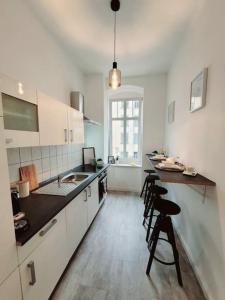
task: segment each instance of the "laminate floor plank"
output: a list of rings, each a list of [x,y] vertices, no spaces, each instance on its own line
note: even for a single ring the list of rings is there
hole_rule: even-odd
[[[180,287],[177,282],[175,266],[163,266],[154,260],[149,278],[145,275],[145,271],[149,256],[149,252],[145,241],[146,231],[142,225],[143,211],[143,201],[137,196],[132,194],[120,192],[114,192],[108,194],[106,201],[92,225],[89,231],[52,296],[50,300],[150,300],[205,300],[203,294],[194,274],[179,240],[177,240],[180,256],[180,262],[184,285],[184,289]],[[168,261],[172,259],[172,253],[169,244],[161,241],[157,250],[157,256]]]

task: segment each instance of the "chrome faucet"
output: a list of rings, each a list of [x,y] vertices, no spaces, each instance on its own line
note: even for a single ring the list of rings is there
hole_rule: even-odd
[[[60,189],[61,185],[61,180],[59,174],[58,176],[58,186]]]

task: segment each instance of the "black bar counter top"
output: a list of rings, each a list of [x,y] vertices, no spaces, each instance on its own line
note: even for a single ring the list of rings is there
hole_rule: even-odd
[[[44,226],[66,206],[70,202],[81,192],[94,180],[105,170],[110,166],[106,164],[100,168],[94,167],[90,165],[80,166],[70,170],[60,175],[60,176],[64,176],[72,172],[82,172],[93,173],[88,179],[77,187],[75,187],[73,191],[66,196],[35,194],[31,193],[29,197],[25,198],[19,200],[21,211],[25,213],[25,217],[29,220],[30,226],[28,230],[24,232],[16,233],[16,237],[17,245],[21,246],[25,244],[29,240]],[[58,177],[54,177],[40,185],[40,187],[45,185],[56,180]]]
[[[155,170],[158,174],[162,182],[172,183],[176,183],[193,185],[212,186],[216,186],[216,183],[205,177],[200,174],[198,174],[195,176],[194,177],[185,175],[181,172],[173,172],[164,170],[160,170],[155,167],[161,161],[157,161],[151,160],[152,155],[148,154],[145,156],[147,156],[151,164]]]

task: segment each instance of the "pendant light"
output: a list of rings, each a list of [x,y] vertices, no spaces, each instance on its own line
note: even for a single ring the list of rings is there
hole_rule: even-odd
[[[117,89],[120,85],[121,87],[121,72],[118,68],[117,70],[116,53],[116,12],[119,11],[120,7],[120,1],[118,0],[112,0],[111,3],[111,8],[114,13],[114,56],[113,67],[110,71],[109,74],[109,87],[113,88],[111,89]]]

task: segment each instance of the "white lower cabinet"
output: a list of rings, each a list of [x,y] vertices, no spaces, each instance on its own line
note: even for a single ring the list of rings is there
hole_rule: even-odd
[[[19,275],[19,271],[17,268],[0,286],[0,299],[3,300],[22,300],[21,288]]]
[[[23,300],[47,300],[64,270],[68,261],[68,252],[66,234],[66,229],[65,210],[63,210],[45,227],[38,233],[43,237],[43,241],[25,260],[20,266],[20,272],[23,296]]]
[[[88,227],[87,205],[87,190],[86,190],[82,192],[72,200],[66,208],[67,233],[68,245],[69,256],[71,257],[85,234]]]
[[[70,258],[71,257],[82,239],[93,220],[99,208],[98,185],[98,179],[95,179],[87,188],[76,197],[70,203],[66,208],[67,233],[69,253]]]
[[[99,207],[99,198],[98,183],[98,179],[95,179],[88,187],[87,189],[88,193],[88,202],[87,200],[88,208],[88,227],[91,224],[98,211]]]
[[[83,191],[77,196],[54,218],[27,243],[23,247],[18,247],[19,267],[20,272],[23,298],[23,300],[47,300],[53,290],[66,267],[69,260],[78,246],[97,213],[99,208],[98,177]]]

